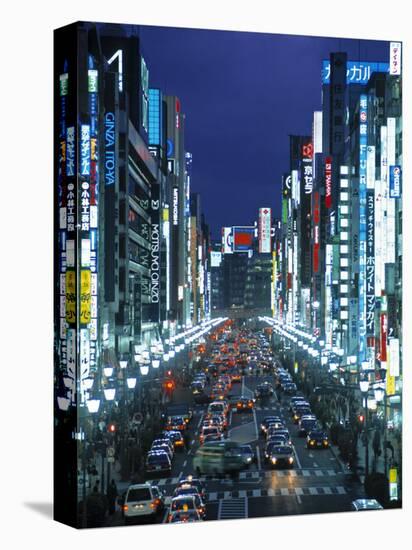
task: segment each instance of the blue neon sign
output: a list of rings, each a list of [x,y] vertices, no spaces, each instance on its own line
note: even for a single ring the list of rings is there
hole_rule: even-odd
[[[347,84],[367,84],[373,72],[380,72],[389,73],[389,63],[358,61],[360,62],[347,61]],[[329,60],[323,60],[322,65],[322,84],[330,84],[330,79],[331,69]]]

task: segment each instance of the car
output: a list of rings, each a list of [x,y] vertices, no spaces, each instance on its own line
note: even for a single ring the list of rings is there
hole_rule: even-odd
[[[328,437],[326,433],[320,430],[311,430],[307,435],[306,440],[307,448],[311,449],[318,448],[329,448],[329,441]]]
[[[299,402],[305,402],[305,398],[302,396],[294,395],[296,396],[292,396],[289,401],[289,410],[292,411],[293,406]]]
[[[175,450],[183,450],[185,446],[185,444],[183,436],[181,432],[176,430],[172,430],[168,431],[167,430],[163,432],[164,439],[165,438],[167,438],[172,442],[174,451]]]
[[[202,498],[203,499],[207,498],[206,497],[206,492],[205,487],[201,480],[190,475],[186,477],[188,478],[181,479],[178,483],[176,487],[176,488],[181,487],[186,487],[190,486],[195,488]]]
[[[200,502],[204,509],[206,511],[206,507],[204,503],[203,499],[197,490],[195,486],[191,485],[182,485],[184,486],[179,486],[175,488],[172,498],[175,498],[181,496],[185,496],[192,495],[199,498],[201,500],[196,502]]]
[[[168,445],[164,444],[153,445],[152,443],[152,445],[149,452],[166,452],[166,453],[169,457],[169,458],[172,462],[173,456],[173,452]]]
[[[274,420],[276,421],[270,421],[267,425],[266,432],[270,429],[274,428],[277,429],[286,429],[286,427],[283,421],[279,420]]]
[[[219,436],[223,434],[220,428],[216,426],[203,426],[200,431],[199,439],[201,446],[204,442],[204,440],[206,436],[210,436],[211,435],[215,436]]]
[[[301,438],[302,437],[306,436],[309,431],[314,430],[318,427],[318,423],[317,419],[315,415],[304,415],[299,419],[298,434]]]
[[[278,416],[268,416],[263,419],[263,420],[260,426],[260,430],[262,434],[265,434],[268,428],[269,424],[275,423],[279,423],[282,424],[282,419]]]
[[[268,382],[264,382],[264,383],[258,385],[255,390],[255,397],[258,398],[264,398],[271,397],[274,393],[274,389],[272,385]]]
[[[227,419],[225,415],[213,414],[211,414],[206,416],[204,423],[208,421],[208,425],[214,425],[219,427],[223,430],[225,430],[226,429],[228,424]]]
[[[227,406],[226,406],[225,402],[214,401],[209,404],[207,411],[208,414],[213,413],[222,414],[226,414],[227,410]]]
[[[375,510],[379,510],[383,509],[382,505],[375,499],[357,499],[353,501],[352,500],[351,506],[352,510],[358,511]]]
[[[206,508],[205,504],[198,493],[192,494],[182,495],[172,498],[170,505],[169,514],[169,518],[172,513],[178,511],[183,511],[185,512],[191,510],[197,511],[202,520],[206,515]]]
[[[205,386],[203,382],[199,381],[195,381],[191,383],[191,387],[192,393],[193,395],[197,395],[203,393]]]
[[[240,372],[236,371],[231,373],[231,379],[232,383],[237,383],[241,382],[242,378],[242,374]]]
[[[290,436],[289,430],[286,428],[274,428],[271,427],[267,430],[266,435],[266,439],[267,439],[273,436],[281,435],[285,435],[288,439],[289,440],[291,439]]]
[[[273,446],[270,450],[268,460],[272,467],[282,467],[293,468],[294,462],[294,457],[293,448],[288,445],[281,445],[279,446]]]
[[[134,484],[129,486],[122,501],[122,515],[126,524],[132,523],[135,519],[146,517],[155,517],[164,510],[165,502],[164,494],[156,485],[152,485],[148,483],[142,484]]]
[[[187,424],[184,419],[183,416],[172,416],[168,417],[167,422],[165,428],[167,430],[176,430],[181,431],[186,429],[187,428]]]
[[[241,445],[240,447],[240,451],[245,465],[248,466],[254,462],[255,460],[255,453],[251,445]]]
[[[309,415],[313,414],[309,406],[305,405],[300,405],[302,406],[295,406],[292,413],[292,419],[295,424],[297,424],[303,415]]]
[[[297,390],[297,387],[295,383],[291,382],[285,384],[284,383],[283,390],[285,394],[294,396]]]
[[[241,396],[238,400],[236,406],[237,413],[238,412],[249,411],[253,409],[254,407],[254,403],[255,403],[254,399]]]
[[[175,512],[169,513],[167,521],[169,523],[187,523],[201,521],[202,519],[199,513],[195,510],[188,510],[186,511],[180,510]]]
[[[219,475],[228,473],[235,474],[244,468],[243,458],[239,448],[241,446],[237,443],[229,440],[209,442],[198,448],[193,459],[193,466],[198,475],[207,474]]]
[[[170,439],[170,438],[166,436],[162,438],[158,438],[152,441],[152,447],[160,445],[167,445],[171,452],[172,451],[173,453],[173,447],[174,447],[173,443]],[[168,433],[167,430],[166,433]]]
[[[172,468],[171,464],[171,460],[167,452],[163,451],[148,451],[146,459],[145,470],[147,474],[160,473],[165,472],[170,474]]]
[[[266,445],[268,445],[270,444],[274,446],[286,445],[290,445],[292,443],[284,436],[279,435],[277,436],[273,436],[266,441]]]

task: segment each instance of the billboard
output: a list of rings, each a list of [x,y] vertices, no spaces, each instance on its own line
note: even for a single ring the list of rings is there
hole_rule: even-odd
[[[211,251],[210,255],[211,263],[211,267],[220,267],[222,259],[222,254],[221,252]]]
[[[246,252],[253,247],[254,231],[254,227],[233,227],[233,241],[232,243],[234,252]]]
[[[271,208],[259,208],[259,223],[258,227],[259,249],[259,253],[271,253]]]
[[[368,107],[368,95],[360,95],[359,124],[359,206],[359,221],[359,299],[358,303],[359,309],[359,356],[361,360],[365,360],[366,354],[366,242],[367,236],[366,232],[367,226],[366,221],[367,211],[366,213],[367,191],[367,159]]]
[[[400,198],[401,196],[402,172],[401,165],[389,166],[389,174],[390,178],[389,193],[390,198]]]
[[[369,80],[373,72],[382,72],[389,73],[389,63],[358,61],[347,61],[346,80],[346,84],[366,84]],[[322,84],[330,84],[331,69],[329,60],[323,60],[322,65]],[[400,59],[400,53],[399,55],[399,61]],[[391,72],[390,74],[395,74]]]
[[[222,253],[225,254],[232,254],[233,252],[233,244],[232,240],[233,236],[231,227],[223,227],[222,230]]]

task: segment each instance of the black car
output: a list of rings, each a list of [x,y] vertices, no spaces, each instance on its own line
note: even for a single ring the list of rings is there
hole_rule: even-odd
[[[298,434],[301,438],[302,437],[306,436],[309,431],[315,430],[318,426],[316,417],[313,415],[305,415],[307,416],[302,416],[300,420],[299,421]]]
[[[172,468],[170,459],[167,453],[162,451],[154,451],[148,453],[146,460],[145,470],[147,474],[160,473],[166,472],[170,474]]]
[[[272,385],[268,382],[264,382],[264,383],[258,385],[255,390],[255,397],[260,399],[270,397],[274,394],[274,389]]]
[[[268,451],[268,461],[272,467],[282,467],[293,468],[294,460],[294,456],[293,447],[286,445],[282,445],[280,446],[275,446]]]
[[[313,430],[308,433],[306,440],[308,449],[323,448],[329,448],[329,440],[327,434],[321,430]]]

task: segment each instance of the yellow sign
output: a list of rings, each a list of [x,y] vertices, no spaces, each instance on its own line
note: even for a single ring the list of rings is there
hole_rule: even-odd
[[[395,382],[395,377],[390,375],[387,369],[386,378],[386,390],[387,396],[395,395],[396,391]]]
[[[80,305],[80,320],[81,324],[86,324],[90,323],[91,319],[91,274],[90,270],[81,270],[81,274]]]
[[[72,324],[76,322],[76,284],[75,271],[67,269],[66,274],[66,323]]]
[[[397,483],[397,469],[395,468],[391,468],[389,471],[389,482],[392,483]]]

